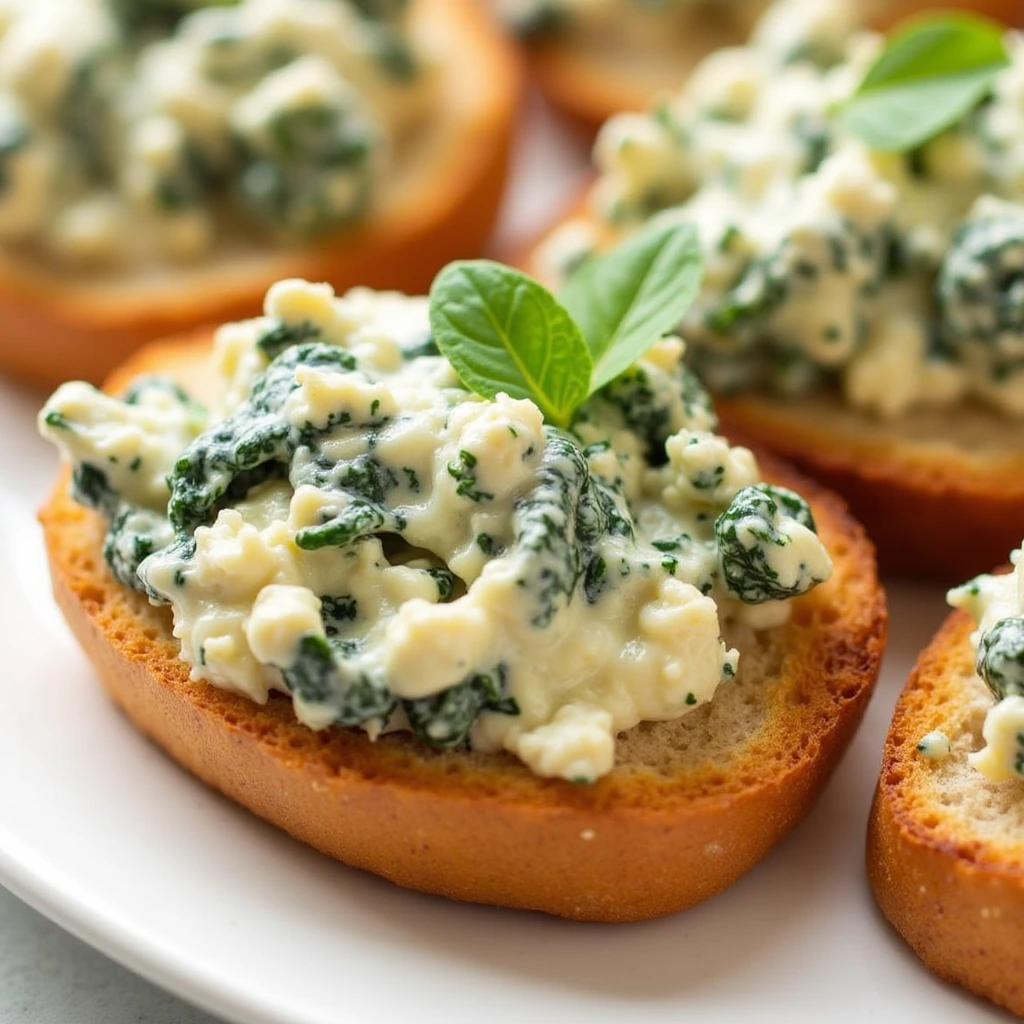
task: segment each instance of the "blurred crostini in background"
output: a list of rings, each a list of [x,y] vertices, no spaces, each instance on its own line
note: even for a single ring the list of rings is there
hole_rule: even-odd
[[[424,289],[439,266],[455,257],[477,255],[491,229],[503,188],[522,75],[516,51],[476,0],[246,0],[230,5],[188,0],[153,5],[139,0],[10,0],[0,16],[0,369],[40,385],[75,376],[98,381],[140,343],[196,325],[257,314],[268,284],[283,277],[305,276],[345,288],[357,283],[414,291]]]
[[[844,495],[878,546],[883,569],[952,581],[995,565],[1018,539],[1024,515],[1024,70],[1022,37],[970,12],[935,12],[882,35],[865,24],[863,7],[848,0],[779,0],[765,12],[746,46],[720,49],[702,60],[683,88],[654,102],[646,113],[623,113],[604,123],[593,150],[598,177],[587,196],[520,262],[556,287],[594,254],[655,218],[697,225],[707,268],[699,297],[680,324],[691,365],[716,394],[726,432],[757,439]]]
[[[547,100],[591,135],[609,117],[619,112],[642,110],[662,92],[678,88],[702,57],[719,48],[741,44],[768,5],[767,0],[667,0],[658,4],[637,0],[488,0],[510,28],[521,37],[528,53],[531,71]],[[1015,0],[979,0],[957,3],[946,0],[862,0],[865,21],[882,30],[919,11],[958,7],[975,11],[1010,24],[1024,25],[1024,7]]]

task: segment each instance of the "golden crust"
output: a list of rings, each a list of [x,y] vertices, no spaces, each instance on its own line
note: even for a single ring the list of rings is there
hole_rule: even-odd
[[[0,249],[0,369],[40,386],[52,386],[65,379],[78,378],[99,382],[141,344],[197,326],[257,315],[268,285],[287,276],[329,281],[340,291],[358,284],[417,293],[425,291],[438,267],[454,258],[476,255],[488,237],[503,191],[521,84],[520,60],[476,0],[420,0],[414,10],[433,36],[443,35],[458,58],[444,63],[444,117],[426,126],[406,165],[390,183],[376,213],[365,223],[313,246],[224,255],[191,267],[131,278],[77,275]]]
[[[836,497],[768,459],[768,475],[807,494],[836,565],[834,578],[797,602],[791,623],[748,647],[746,667],[711,704],[674,723],[646,723],[621,737],[619,762],[612,774],[590,787],[536,777],[511,756],[428,751],[406,734],[389,734],[373,743],[360,731],[336,729],[315,733],[295,721],[289,700],[275,696],[263,707],[204,683],[191,683],[170,632],[170,615],[112,581],[101,559],[104,523],[66,496],[66,475],[41,512],[56,599],[110,694],[138,727],[199,777],[257,814],[327,854],[406,886],[463,900],[540,910],[580,920],[629,921],[675,912],[717,893],[750,868],[809,810],[860,721],[879,668],[888,620],[870,543]],[[202,336],[146,349],[112,380],[114,387],[140,371],[158,369],[187,377],[206,348]],[[713,723],[748,715],[747,705],[758,707],[756,726],[722,736]]]
[[[1019,782],[990,784],[965,764],[965,746],[978,746],[974,733],[980,713],[969,708],[973,668],[968,639],[974,623],[963,612],[952,615],[920,658],[898,702],[885,746],[880,777],[868,826],[867,865],[869,879],[883,913],[929,968],[943,977],[1024,1016],[1024,830],[1021,826]],[[930,762],[916,754],[917,741],[935,728],[943,728],[954,742],[954,752],[946,762]]]
[[[717,48],[743,43],[734,24],[722,18],[712,6],[702,28],[685,39],[668,40],[656,51],[635,53],[625,60],[620,49],[610,52],[589,46],[586,41],[570,37],[541,39],[527,46],[531,72],[547,100],[590,134],[594,134],[607,119],[620,112],[645,110],[659,95],[678,89],[694,66],[707,54]],[[969,3],[958,0],[874,0],[873,24],[882,29],[917,11],[949,7],[961,8],[968,7],[1008,24],[1021,24],[1023,20],[1017,0],[975,0]]]
[[[917,412],[884,421],[851,408],[836,395],[826,394],[793,400],[757,395],[715,399],[724,434],[748,439],[777,453],[797,468],[842,495],[875,544],[882,571],[954,583],[986,570],[1019,545],[1024,526],[1024,423],[977,406],[967,405],[951,410]],[[528,272],[539,274],[538,250],[557,225],[513,260]],[[596,223],[588,207],[589,190],[559,221],[581,219]],[[602,246],[615,240],[609,228],[597,225]]]

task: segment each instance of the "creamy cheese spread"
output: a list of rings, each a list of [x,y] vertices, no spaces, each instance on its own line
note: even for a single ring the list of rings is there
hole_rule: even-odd
[[[185,261],[200,258],[229,237],[283,242],[321,234],[366,216],[396,153],[432,101],[435,59],[411,33],[405,2],[376,3],[365,0],[241,0],[232,4],[195,0],[0,0],[0,241],[80,268],[117,266],[140,261]]]
[[[778,0],[765,14],[746,46],[717,50],[699,65],[683,89],[643,114],[622,114],[604,124],[593,151],[600,176],[592,198],[592,221],[574,220],[552,236],[538,257],[544,273],[567,272],[609,235],[623,234],[653,216],[691,221],[699,228],[707,269],[702,294],[681,325],[695,368],[712,389],[725,393],[758,387],[795,395],[826,387],[840,389],[852,406],[882,417],[895,417],[916,407],[946,407],[972,398],[1013,417],[1024,416],[1024,42],[1015,32],[1006,37],[1012,63],[995,78],[992,97],[949,130],[909,154],[876,153],[845,131],[836,111],[853,92],[882,45],[882,37],[863,28],[863,6],[854,0]]]
[[[993,782],[1024,778],[1024,549],[1012,553],[1014,572],[1003,575],[985,575],[949,592],[948,599],[952,606],[966,610],[979,624],[970,639],[976,658],[977,670],[997,702],[988,712],[983,727],[984,749],[969,756],[971,764]]]
[[[298,718],[314,729],[341,724],[379,731],[406,728],[432,745],[511,751],[538,774],[587,782],[612,770],[615,734],[643,722],[677,717],[708,701],[737,672],[738,654],[722,641],[722,620],[739,619],[759,629],[785,622],[791,598],[830,576],[831,566],[804,501],[788,490],[762,485],[754,455],[718,436],[708,398],[683,364],[683,342],[666,338],[580,408],[569,432],[547,426],[534,402],[501,394],[488,401],[466,391],[430,339],[427,300],[358,289],[336,298],[328,286],[288,280],[269,290],[264,317],[220,328],[212,357],[221,390],[205,411],[165,379],[144,378],[118,399],[78,382],[60,387],[40,415],[41,429],[74,463],[74,495],[110,519],[105,554],[115,577],[173,608],[174,631],[193,676],[264,702],[273,689],[291,694]]]

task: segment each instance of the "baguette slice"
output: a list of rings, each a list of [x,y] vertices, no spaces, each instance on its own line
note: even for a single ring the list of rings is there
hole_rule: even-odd
[[[0,370],[47,388],[71,377],[99,382],[141,344],[205,324],[221,323],[257,314],[268,285],[287,276],[329,281],[340,291],[357,284],[420,293],[426,290],[438,268],[453,258],[478,255],[489,234],[502,196],[522,80],[520,59],[477,0],[416,0],[412,32],[443,49],[441,105],[436,117],[424,123],[399,157],[399,164],[383,183],[377,207],[368,220],[317,243],[303,246],[223,249],[194,265],[111,274],[78,274],[10,249],[0,249]]]
[[[777,463],[765,460],[768,476],[807,495],[836,568],[832,580],[797,601],[786,627],[760,634],[734,628],[726,638],[742,650],[739,678],[724,684],[713,702],[676,721],[643,724],[620,737],[616,769],[590,787],[535,776],[512,756],[429,750],[401,732],[371,742],[361,730],[312,731],[295,721],[289,699],[275,695],[263,707],[204,683],[191,683],[171,633],[171,615],[113,581],[101,558],[104,522],[69,499],[65,474],[41,512],[55,597],[108,692],[141,730],[200,778],[250,810],[327,854],[408,887],[467,901],[539,910],[576,919],[628,921],[668,914],[712,896],[753,866],[810,809],[861,719],[877,674],[886,632],[886,610],[870,543],[838,498]],[[209,339],[197,336],[147,348],[115,375],[109,386],[116,391],[138,372],[160,371],[188,381],[200,368]]]
[[[898,702],[884,749],[880,778],[870,818],[867,845],[867,873],[883,913],[928,967],[943,977],[1024,1016],[1024,790],[1019,782],[990,783],[967,763],[967,754],[981,746],[981,727],[992,697],[975,673],[968,638],[975,624],[965,612],[952,614],[928,648],[922,654]],[[949,735],[953,753],[943,761],[930,762],[916,752],[917,741],[935,728]]]
[[[843,496],[875,544],[882,572],[954,583],[985,571],[1005,559],[1005,552],[1018,546],[1024,515],[1024,423],[970,403],[951,410],[918,410],[887,421],[849,407],[838,394],[828,393],[794,399],[748,394],[733,398],[714,398],[723,433],[751,439]],[[513,262],[542,280],[548,272],[539,255],[544,242],[565,220],[585,221],[595,227],[600,247],[615,243],[613,230],[595,220],[589,208],[589,191],[525,253],[513,254]]]
[[[703,25],[683,38],[671,36],[660,39],[658,47],[639,49],[622,45],[618,37],[595,41],[568,34],[535,40],[527,45],[531,71],[547,100],[592,136],[609,117],[625,111],[642,111],[660,95],[678,89],[698,62],[714,49],[741,44],[744,40],[734,19],[722,15],[722,5],[708,3]],[[913,13],[946,7],[969,8],[1011,25],[1024,24],[1024,13],[1016,0],[863,0],[869,21],[882,30]],[[766,5],[749,4],[755,12]],[[729,5],[749,0],[728,0]]]

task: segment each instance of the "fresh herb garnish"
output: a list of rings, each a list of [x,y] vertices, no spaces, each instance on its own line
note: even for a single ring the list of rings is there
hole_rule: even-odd
[[[840,114],[846,129],[878,151],[909,152],[953,125],[985,98],[997,73],[1009,64],[1003,29],[993,21],[964,11],[910,18],[898,26]]]
[[[430,319],[434,340],[467,388],[489,399],[501,392],[534,401],[551,424],[568,427],[576,410],[590,395],[626,370],[658,339],[677,326],[697,294],[702,271],[699,243],[692,225],[655,223],[645,228],[608,253],[585,262],[569,280],[559,300],[536,281],[518,271],[491,261],[459,261],[442,269],[430,291]]]
[[[435,341],[467,388],[489,399],[501,392],[535,401],[548,421],[558,426],[567,426],[575,409],[587,398],[592,358],[578,326],[550,292],[527,275],[492,261],[478,260],[450,263],[436,277],[430,292],[430,322]]]
[[[558,296],[582,332],[594,361],[590,391],[596,390],[628,369],[663,333],[677,326],[697,295],[702,276],[702,261],[698,235],[691,225],[662,222],[632,236],[611,252],[584,262],[570,278]]]

